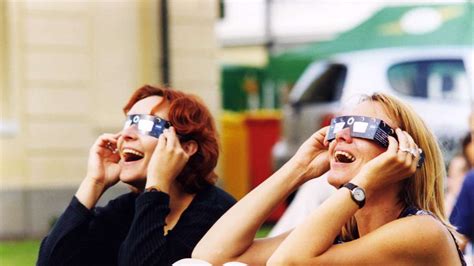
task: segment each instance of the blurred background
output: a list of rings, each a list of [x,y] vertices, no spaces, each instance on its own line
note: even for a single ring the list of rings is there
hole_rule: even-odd
[[[447,163],[460,151],[460,140],[468,131],[468,117],[472,107],[473,86],[474,5],[471,1],[309,0],[0,0],[0,220],[0,265],[30,265],[35,261],[39,242],[66,206],[84,177],[88,150],[97,136],[105,132],[115,132],[121,129],[123,121],[121,109],[132,91],[144,84],[165,84],[200,96],[210,108],[219,125],[222,148],[218,170],[221,186],[239,199],[286,161],[312,132],[328,123],[342,103],[355,94],[382,91],[396,95],[408,102],[422,115],[438,137]],[[128,190],[119,184],[104,195],[102,203]],[[276,222],[286,207],[283,203],[270,218],[268,222]]]

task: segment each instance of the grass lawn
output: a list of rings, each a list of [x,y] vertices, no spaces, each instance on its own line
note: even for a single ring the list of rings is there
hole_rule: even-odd
[[[274,225],[272,224],[263,224],[259,230],[257,231],[256,238],[261,238],[266,237],[271,230]]]
[[[38,253],[40,242],[40,240],[27,240],[23,241],[16,241],[0,242],[0,266],[20,266],[35,265]]]

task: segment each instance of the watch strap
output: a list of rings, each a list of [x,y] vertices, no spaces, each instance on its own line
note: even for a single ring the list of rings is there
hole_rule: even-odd
[[[365,190],[358,186],[354,184],[349,182],[349,183],[344,184],[342,187],[348,188],[351,192],[351,197],[354,202],[361,208],[365,205]],[[364,194],[364,198],[361,200],[359,200],[355,197],[354,192],[355,189],[360,189]]]
[[[345,187],[352,191],[354,189],[358,187],[358,186],[354,184],[349,182],[349,183],[344,184],[342,187]]]

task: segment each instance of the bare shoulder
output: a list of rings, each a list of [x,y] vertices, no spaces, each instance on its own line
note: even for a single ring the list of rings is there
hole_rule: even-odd
[[[388,264],[405,265],[455,265],[459,264],[459,259],[454,241],[451,236],[447,228],[439,221],[435,218],[429,215],[416,215],[394,220],[363,236],[355,240],[335,245],[328,249],[325,253],[306,262],[310,264],[377,264],[384,265]]]
[[[452,238],[446,226],[440,221],[434,217],[430,215],[415,215],[395,220],[388,224],[400,229],[402,228],[405,233],[405,237],[407,237],[411,240],[419,239],[420,240],[432,241],[436,240],[440,241],[443,240],[449,242]]]
[[[458,258],[455,242],[448,229],[442,222],[430,215],[415,215],[399,219],[392,221],[379,229],[390,233],[393,237],[393,245],[399,247],[394,249],[399,251],[399,255],[408,254],[414,257],[425,258],[428,256],[437,262],[442,261],[450,262],[450,258]]]

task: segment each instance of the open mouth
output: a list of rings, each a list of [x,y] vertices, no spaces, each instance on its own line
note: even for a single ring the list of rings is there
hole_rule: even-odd
[[[351,163],[355,161],[356,160],[355,156],[348,152],[342,151],[335,151],[334,156],[336,162],[345,163]]]
[[[141,160],[144,156],[144,154],[143,153],[132,149],[126,148],[125,147],[122,151],[122,157],[125,162],[129,162]]]

